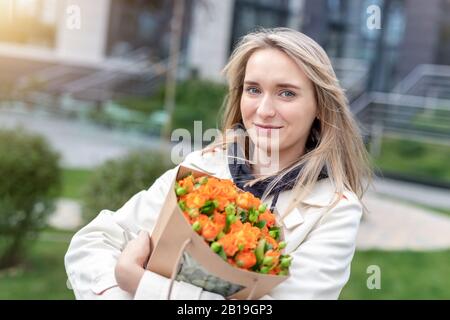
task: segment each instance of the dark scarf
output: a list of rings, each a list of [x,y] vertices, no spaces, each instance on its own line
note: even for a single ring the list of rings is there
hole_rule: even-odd
[[[240,160],[245,157],[241,148],[240,149],[236,141],[228,147],[228,164],[231,175],[235,184],[242,190],[250,192],[256,197],[261,198],[266,189],[275,177],[269,177],[263,180],[257,182],[251,186],[244,186],[245,183],[255,178],[252,174],[249,162]],[[271,191],[268,196],[274,195],[271,205],[272,212],[275,207],[280,193],[287,190],[291,190],[295,185],[302,167],[297,167],[284,175],[282,179]],[[319,174],[318,180],[320,180],[328,177],[326,167],[324,167]],[[236,159],[236,155],[239,158],[241,159]]]

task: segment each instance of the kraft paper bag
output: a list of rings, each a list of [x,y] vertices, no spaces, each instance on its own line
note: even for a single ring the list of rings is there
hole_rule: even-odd
[[[183,215],[178,205],[176,194],[174,190],[176,181],[190,173],[196,177],[209,175],[203,172],[182,166],[180,165],[176,178],[172,183],[164,203],[155,227],[151,235],[151,244],[152,252],[146,268],[151,271],[172,279],[168,295],[169,299],[174,280],[183,281],[201,287],[205,290],[223,295],[228,299],[258,299],[268,293],[279,284],[288,278],[288,276],[262,274],[237,268],[225,261],[209,247],[201,235],[197,234]]]

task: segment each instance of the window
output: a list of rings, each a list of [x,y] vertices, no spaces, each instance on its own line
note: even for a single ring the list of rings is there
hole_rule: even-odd
[[[287,26],[289,15],[289,0],[236,0],[234,10],[233,25],[230,48],[230,54],[239,40],[239,38],[258,27],[272,28],[273,27],[283,27]]]
[[[57,15],[57,0],[0,0],[0,42],[5,42],[49,47],[53,48],[55,44]]]
[[[142,0],[131,0],[127,1],[117,0],[111,0],[111,15],[108,36],[107,54],[111,56],[123,56],[132,53],[139,49],[154,60],[160,60],[165,58],[169,55],[170,33],[170,24],[173,12],[173,1],[161,0],[144,1]],[[182,41],[182,48],[186,47],[192,4],[192,0],[185,0],[185,4]]]

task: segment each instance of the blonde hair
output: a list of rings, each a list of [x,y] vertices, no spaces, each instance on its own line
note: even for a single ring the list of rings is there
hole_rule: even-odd
[[[321,170],[325,167],[337,193],[336,199],[330,206],[334,206],[342,196],[346,188],[352,191],[361,199],[368,186],[372,173],[370,167],[367,153],[358,127],[350,111],[346,97],[333,70],[332,65],[326,53],[318,43],[302,33],[288,28],[276,28],[272,29],[260,29],[243,37],[235,48],[222,72],[227,78],[229,90],[224,102],[221,132],[224,138],[227,132],[237,124],[243,124],[240,108],[240,102],[242,93],[247,61],[254,52],[260,49],[275,48],[285,53],[297,63],[313,84],[317,104],[319,124],[311,129],[310,138],[316,139],[315,147],[304,154],[292,165],[273,175],[273,180],[269,185],[263,196],[264,199],[288,171],[301,167],[297,181],[292,191],[294,196],[283,216],[301,203],[313,188],[318,179]],[[211,150],[221,144],[225,149],[230,141],[225,138],[207,147],[206,151]],[[252,183],[261,179],[255,179]]]

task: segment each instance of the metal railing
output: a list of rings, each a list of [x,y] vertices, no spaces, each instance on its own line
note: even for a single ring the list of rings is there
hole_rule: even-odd
[[[18,89],[27,88],[31,82],[35,82],[39,84],[39,88],[35,91],[52,95],[68,95],[79,98],[80,100],[99,101],[105,101],[123,95],[137,94],[136,89],[131,92],[127,92],[127,83],[133,83],[128,87],[133,88],[137,87],[145,89],[140,94],[150,93],[153,88],[159,83],[158,79],[167,72],[168,59],[155,62],[150,61],[147,48],[139,48],[119,58],[109,59],[107,63],[99,69],[77,68],[73,66],[61,65],[52,66],[27,75],[18,80],[16,84]]]
[[[374,145],[379,144],[382,136],[395,136],[402,139],[423,141],[450,146],[450,66],[419,65],[395,87],[392,93],[374,92],[363,94],[351,104],[352,111],[361,125],[362,131],[365,136],[370,138]],[[377,153],[376,146],[372,153]],[[434,85],[439,82],[439,86]]]
[[[392,91],[395,93],[428,96],[428,92],[433,92],[433,96],[436,97],[435,92],[439,93],[441,91],[435,89],[442,89],[442,92],[446,93],[450,93],[450,66],[444,65],[421,64],[415,68],[401,81],[396,85]]]
[[[335,73],[340,82],[340,85],[345,89],[348,100],[352,101],[361,95],[365,91],[368,78],[369,68],[367,61],[359,59],[339,58],[331,58],[332,62]]]

